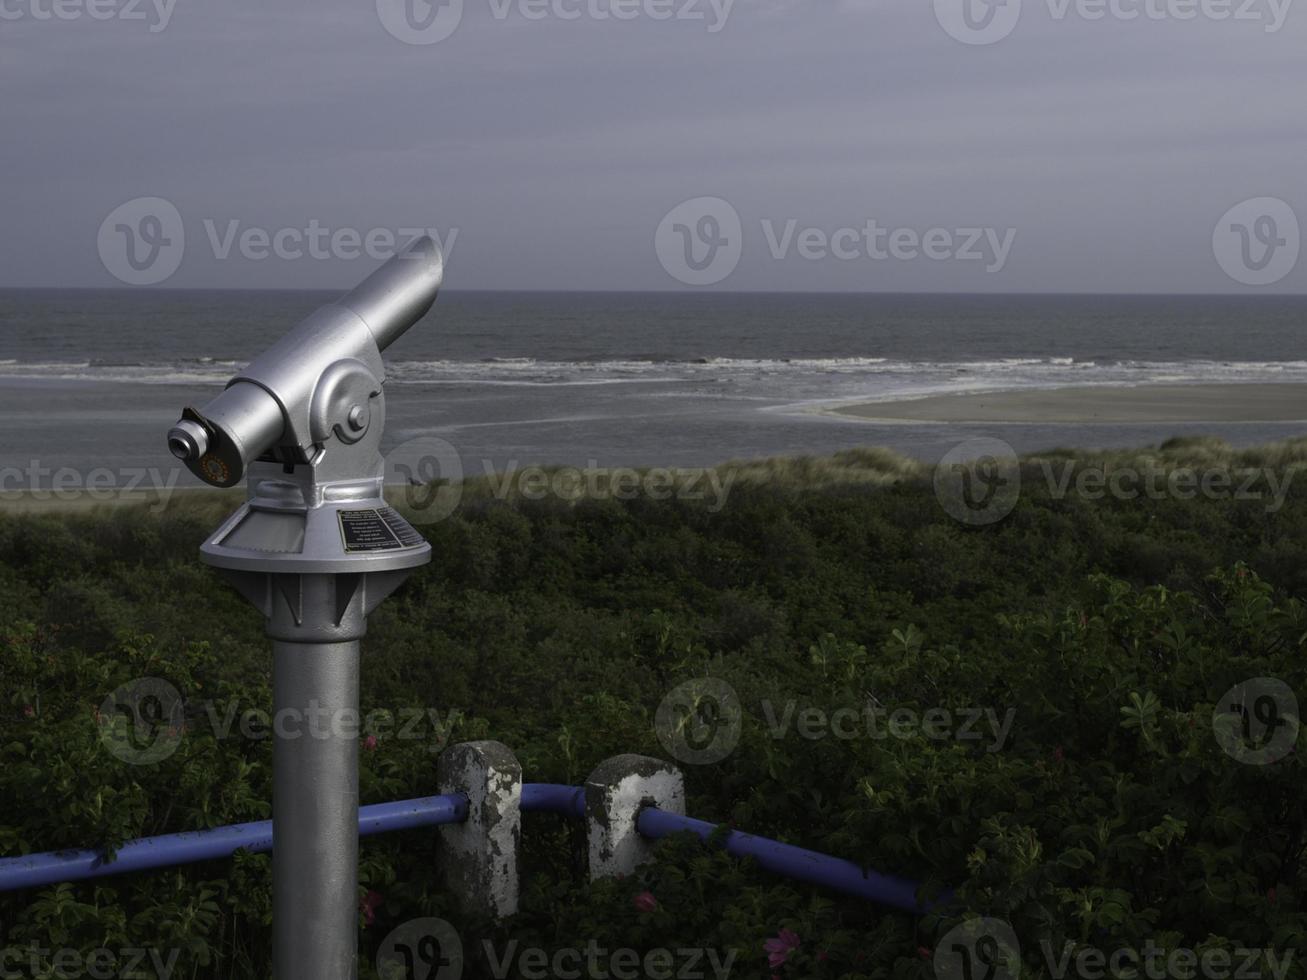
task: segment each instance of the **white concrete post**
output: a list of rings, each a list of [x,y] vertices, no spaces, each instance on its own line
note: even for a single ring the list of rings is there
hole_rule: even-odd
[[[628,754],[611,758],[600,764],[585,782],[585,794],[590,874],[591,880],[630,873],[638,866],[652,859],[653,843],[640,837],[636,824],[641,807],[653,805],[667,812],[684,815],[685,811],[684,777],[675,766],[650,757]]]
[[[518,911],[519,891],[518,859],[520,840],[521,766],[509,749],[495,740],[455,744],[441,754],[436,769],[441,794],[463,793],[469,800],[468,818],[463,824],[440,826],[439,854],[444,882],[466,912],[504,918]]]

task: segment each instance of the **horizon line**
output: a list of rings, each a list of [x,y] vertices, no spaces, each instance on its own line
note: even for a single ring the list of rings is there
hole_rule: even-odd
[[[1297,299],[1307,298],[1307,292],[1256,291],[1220,292],[1142,290],[1118,291],[1062,290],[974,291],[950,290],[784,290],[663,289],[521,288],[478,288],[452,287],[442,289],[441,294],[628,295],[687,296],[883,296],[941,297],[1114,297],[1207,298],[1264,298]],[[200,293],[345,293],[338,287],[186,286],[132,286],[122,285],[86,286],[0,285],[0,292],[72,292],[137,294],[144,295]]]

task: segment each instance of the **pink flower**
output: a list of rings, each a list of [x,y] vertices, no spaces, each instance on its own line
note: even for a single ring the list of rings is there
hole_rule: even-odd
[[[1060,745],[1054,749],[1053,756],[1054,761],[1059,763],[1064,761],[1064,752],[1062,747]]]
[[[788,928],[781,928],[777,937],[764,941],[764,951],[769,954],[768,958],[769,966],[775,968],[784,964],[792,951],[800,945],[800,937]]]
[[[362,899],[360,903],[360,909],[364,918],[365,926],[371,926],[375,920],[375,913],[376,909],[381,903],[383,899],[382,895],[374,890],[369,890]]]
[[[26,718],[30,718],[34,717],[35,713],[35,708],[31,705],[25,705],[23,709],[23,713]]]
[[[378,738],[374,735],[370,734],[363,739],[363,747],[369,752],[377,750],[378,745]]]
[[[658,908],[658,903],[654,895],[650,891],[645,891],[634,897],[634,904],[636,909],[643,913],[649,913],[654,911]]]
[[[918,957],[924,960],[929,960],[931,957],[931,951],[926,946],[918,946],[917,951]]]

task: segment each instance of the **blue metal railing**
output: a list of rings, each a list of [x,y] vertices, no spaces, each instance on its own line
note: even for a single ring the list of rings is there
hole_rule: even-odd
[[[754,858],[762,868],[789,878],[828,888],[904,911],[921,912],[947,901],[950,896],[943,896],[936,902],[920,902],[916,896],[920,883],[880,874],[849,861],[738,831],[731,831],[721,840],[725,850],[733,856]],[[710,823],[648,807],[641,811],[636,825],[642,836],[657,839],[682,831],[691,831],[705,840],[718,829]]]
[[[125,843],[109,861],[101,850],[76,850],[53,852],[0,859],[0,892],[129,873],[228,857],[237,851],[266,852],[274,846],[271,820],[139,839]],[[935,902],[917,900],[918,882],[883,875],[846,860],[745,833],[731,830],[720,838],[725,851],[735,856],[752,858],[767,871],[917,914],[950,899],[947,893]],[[463,822],[467,818],[468,800],[462,794],[454,794],[365,806],[359,810],[359,836]],[[558,784],[522,784],[521,809],[525,812],[550,812],[576,818],[585,817],[585,789]],[[719,829],[715,824],[647,807],[638,815],[637,828],[642,836],[655,840],[687,830],[705,840]]]

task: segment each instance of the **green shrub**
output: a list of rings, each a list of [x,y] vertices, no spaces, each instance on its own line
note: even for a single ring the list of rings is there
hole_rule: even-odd
[[[1131,465],[1300,468],[1307,456],[1304,442],[1237,452],[1212,441],[1175,440],[1140,454],[1045,454],[1024,460],[1027,491],[1005,521],[978,529],[955,524],[936,504],[926,468],[878,450],[723,467],[739,477],[723,510],[674,500],[530,501],[471,484],[454,516],[424,528],[436,559],[373,615],[363,657],[363,709],[437,710],[441,724],[414,741],[384,737],[361,757],[364,804],[435,793],[435,753],[450,740],[498,738],[517,752],[529,781],[577,783],[603,758],[626,751],[666,757],[653,726],[659,702],[681,682],[710,675],[731,684],[744,708],[738,748],[716,765],[685,766],[692,813],[926,882],[931,895],[954,886],[956,900],[918,918],[775,878],[690,838],[660,844],[657,861],[628,879],[587,883],[576,828],[548,815],[525,818],[523,912],[502,925],[465,920],[438,885],[432,831],[366,839],[360,863],[362,973],[388,930],[416,916],[446,917],[467,937],[553,950],[590,943],[646,949],[699,946],[735,956],[735,975],[837,978],[934,976],[930,956],[965,915],[997,916],[1016,930],[1031,976],[1048,970],[1040,946],[1307,949],[1305,781],[1300,752],[1270,766],[1241,765],[1220,749],[1211,721],[1220,695],[1250,677],[1274,677],[1305,692],[1307,493],[1294,484],[1273,514],[1262,500],[1090,500],[1048,493],[1038,467]],[[10,855],[77,846],[113,847],[130,838],[268,817],[270,742],[215,732],[199,704],[268,709],[270,657],[257,614],[198,562],[197,548],[222,508],[198,496],[157,515],[144,509],[0,518],[0,681],[0,853]],[[270,953],[269,858],[240,854],[233,860],[0,896],[0,945],[143,946],[179,950],[176,977],[264,977]],[[177,752],[154,766],[126,765],[107,752],[95,714],[110,691],[140,676],[166,679],[190,705]],[[808,708],[834,714],[871,708],[1012,716],[1001,740],[871,735],[809,737],[777,726]],[[771,972],[762,945],[786,928],[799,938],[784,965]]]

